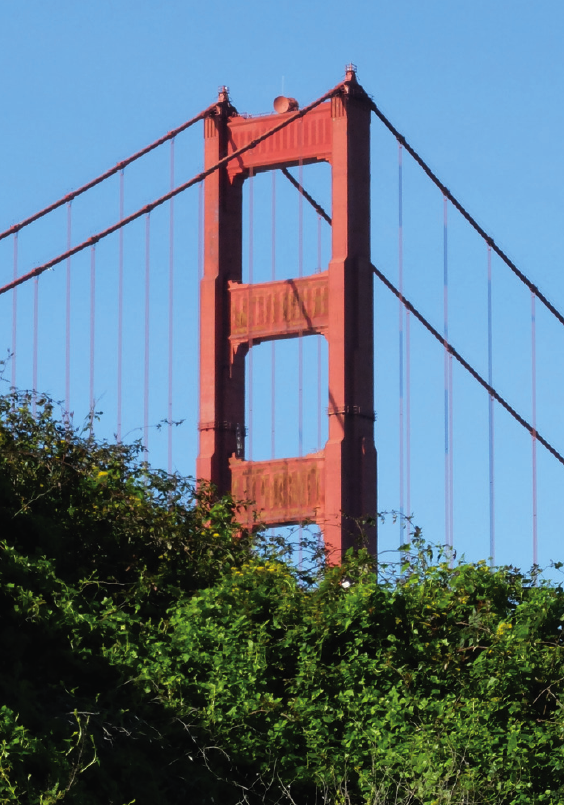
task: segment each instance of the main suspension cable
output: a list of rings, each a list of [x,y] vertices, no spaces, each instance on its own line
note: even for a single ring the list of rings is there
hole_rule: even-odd
[[[397,130],[372,99],[368,99],[371,109],[396,139],[403,146],[432,181],[467,221],[511,270],[545,306],[557,319],[564,326],[564,315],[547,299],[533,282],[524,274],[487,233],[440,180],[423,159],[407,141],[403,135]]]
[[[501,406],[505,408],[518,423],[522,426],[556,458],[564,466],[564,456],[559,452],[526,421],[460,354],[449,342],[445,342],[444,338],[403,295],[403,302],[405,306],[433,336],[437,341],[445,347],[448,351]],[[382,272],[375,266],[371,264],[373,272],[390,291],[399,299],[401,293]]]
[[[183,124],[116,165],[94,179],[41,210],[0,233],[0,241],[11,234],[17,232],[86,192],[122,170],[127,166],[179,134],[212,113],[217,106],[217,101]]]
[[[158,207],[204,179],[231,161],[237,158],[286,127],[341,91],[343,87],[342,82],[317,99],[242,147],[227,155],[211,166],[149,204],[94,235],[72,248],[1,287],[0,295],[37,276],[68,258],[117,231],[137,219],[148,214]]]

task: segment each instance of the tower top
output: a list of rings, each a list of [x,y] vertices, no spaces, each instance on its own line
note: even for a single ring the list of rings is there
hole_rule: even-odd
[[[220,85],[218,89],[218,103],[229,103],[229,87],[224,85]]]

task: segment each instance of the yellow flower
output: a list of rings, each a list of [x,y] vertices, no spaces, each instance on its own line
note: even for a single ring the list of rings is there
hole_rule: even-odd
[[[496,630],[496,634],[499,636],[502,636],[504,632],[512,629],[512,624],[504,622],[500,622]]]
[[[108,472],[106,471],[100,471],[99,470],[97,478],[108,475]]]

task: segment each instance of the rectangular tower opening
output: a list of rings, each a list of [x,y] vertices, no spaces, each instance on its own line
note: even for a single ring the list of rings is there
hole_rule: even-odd
[[[261,461],[276,458],[289,458],[316,452],[323,448],[328,437],[328,351],[326,339],[321,334],[304,337],[266,342],[253,346],[246,357],[246,426],[247,430],[245,456],[246,460]]]
[[[246,179],[243,186],[243,249],[242,262],[244,283],[256,283],[307,276],[327,269],[331,253],[331,226],[312,206],[280,169],[257,174]],[[299,166],[288,169],[289,173],[315,200],[331,216],[331,166],[327,163],[321,162],[315,165]]]

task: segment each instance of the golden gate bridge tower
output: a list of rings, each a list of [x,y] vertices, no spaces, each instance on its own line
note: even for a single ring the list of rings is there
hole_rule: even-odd
[[[276,114],[257,117],[238,116],[223,88],[214,112],[204,119],[205,171],[224,159],[224,164],[204,179],[204,262],[200,291],[200,411],[197,477],[212,482],[220,493],[231,492],[235,498],[253,501],[262,523],[272,527],[314,521],[323,533],[326,548],[336,560],[363,535],[371,552],[376,553],[376,453],[374,441],[373,278],[370,250],[370,100],[357,81],[354,66],[348,66],[344,83],[301,111],[293,99],[278,97],[275,102]],[[255,284],[242,282],[243,182],[256,173],[321,161],[331,165],[332,207],[332,255],[326,270],[309,276]],[[328,439],[323,449],[303,456],[256,461],[245,459],[245,357],[255,345],[267,341],[314,335],[324,335],[328,344]]]

